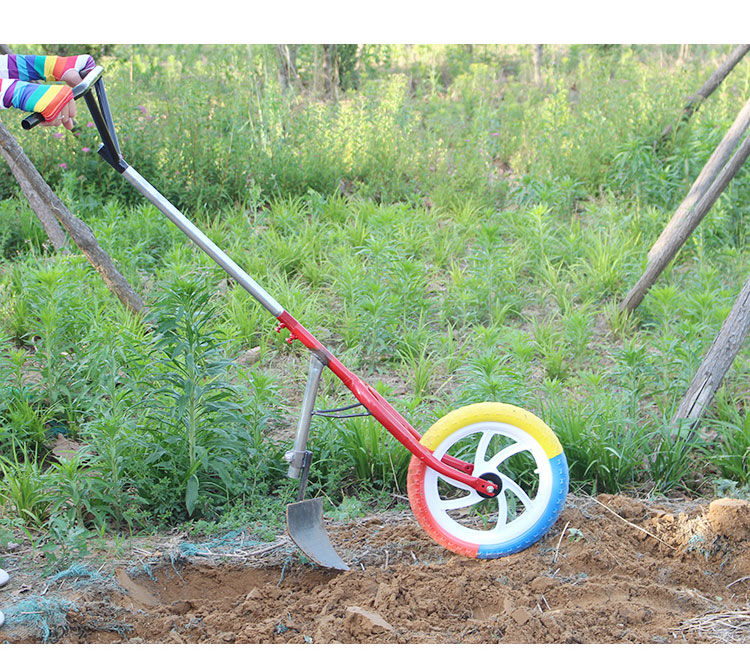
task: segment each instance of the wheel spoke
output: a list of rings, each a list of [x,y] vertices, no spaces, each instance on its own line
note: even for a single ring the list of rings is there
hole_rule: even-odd
[[[484,468],[487,449],[491,440],[495,434],[491,431],[484,431],[478,445],[475,453],[474,466],[475,470],[479,470]]]
[[[512,456],[526,450],[528,448],[520,443],[515,442],[507,447],[506,447],[492,457],[487,463],[490,468],[497,469],[500,464]]]
[[[501,527],[507,524],[508,508],[506,495],[504,490],[495,498],[498,503],[498,517],[496,525],[496,529]]]
[[[524,512],[530,508],[532,501],[519,485],[508,477],[500,473],[503,483],[504,489],[509,489],[521,502],[524,506]]]
[[[470,494],[457,498],[445,500],[441,498],[439,502],[440,507],[444,510],[454,510],[471,506],[483,500],[474,490]]]
[[[439,473],[436,473],[438,479],[455,488],[469,492],[475,492],[475,490],[469,485],[447,477]]]

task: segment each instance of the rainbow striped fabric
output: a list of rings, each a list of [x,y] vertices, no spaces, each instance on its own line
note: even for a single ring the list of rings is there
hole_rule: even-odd
[[[25,55],[0,55],[0,108],[15,108],[30,112],[40,112],[48,122],[52,120],[72,98],[72,89],[66,85],[54,85],[40,84],[34,81],[59,81],[68,70],[75,69],[83,77],[96,66],[92,57],[88,54],[68,57]]]

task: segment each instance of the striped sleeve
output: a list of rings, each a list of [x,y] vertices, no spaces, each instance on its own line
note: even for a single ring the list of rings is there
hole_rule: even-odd
[[[0,78],[24,81],[45,81],[49,82],[60,81],[64,73],[72,69],[76,70],[83,77],[95,67],[95,62],[89,54],[65,57],[59,56],[21,55],[0,55]]]
[[[72,90],[66,85],[37,84],[36,81],[53,82],[60,81],[63,75],[70,70],[76,70],[82,78],[95,67],[95,62],[89,54],[68,57],[36,55],[0,55],[0,109],[13,107],[24,111],[41,113],[47,122],[52,120],[72,98]]]
[[[18,80],[0,79],[0,105],[3,109],[12,107],[29,112],[38,112],[42,114],[47,122],[52,120],[65,106],[73,97],[72,89],[66,85],[53,85],[39,84]]]

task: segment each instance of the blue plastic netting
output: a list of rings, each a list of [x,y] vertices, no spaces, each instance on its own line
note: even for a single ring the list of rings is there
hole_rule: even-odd
[[[178,547],[180,557],[227,555],[236,550],[247,547],[262,544],[258,541],[252,540],[246,537],[243,530],[233,530],[221,537],[202,543],[197,543],[183,542]]]
[[[100,570],[93,570],[84,564],[77,563],[64,570],[57,573],[49,578],[49,582],[55,582],[64,579],[77,579],[82,581],[72,583],[74,587],[84,586],[93,582],[110,579],[106,576],[101,574]]]
[[[34,595],[5,610],[5,627],[9,629],[15,626],[26,626],[35,634],[41,638],[43,642],[47,642],[52,635],[62,634],[68,627],[66,615],[70,611],[77,611],[77,607],[71,601],[57,597],[43,597]]]

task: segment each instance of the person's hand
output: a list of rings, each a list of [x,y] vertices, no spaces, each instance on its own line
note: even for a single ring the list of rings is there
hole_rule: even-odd
[[[69,130],[73,130],[73,119],[76,114],[76,105],[75,100],[71,100],[52,121],[42,123],[43,126],[58,127],[62,125]],[[63,74],[61,80],[67,83],[69,86],[74,87],[83,80],[76,70],[72,69]]]

